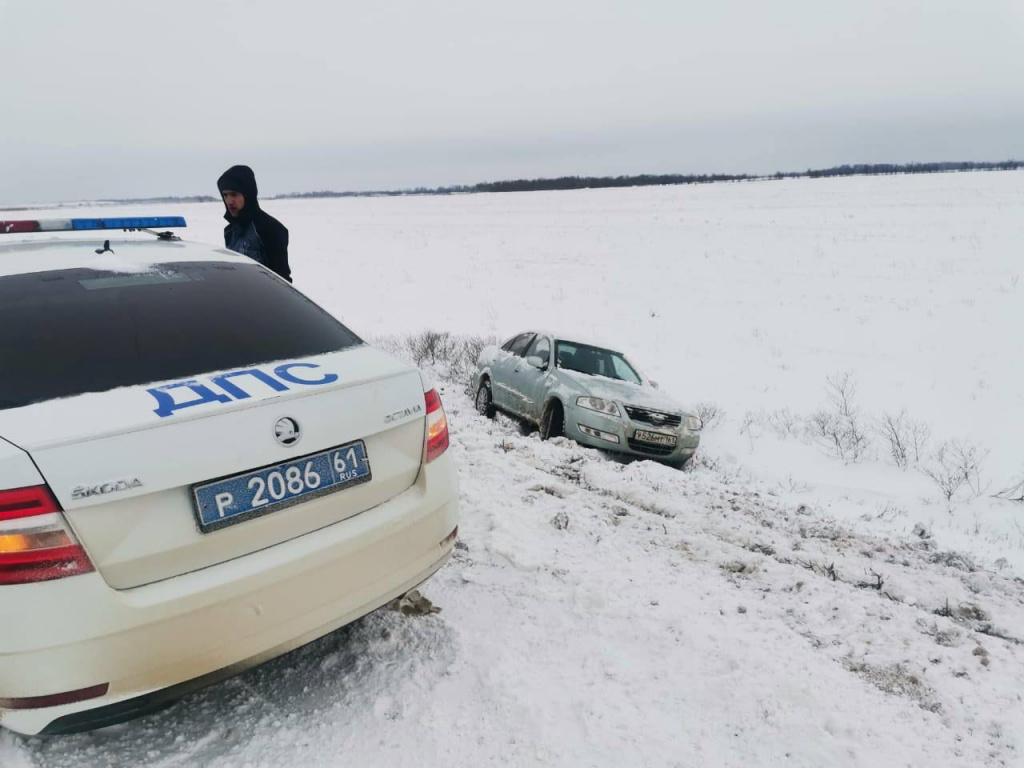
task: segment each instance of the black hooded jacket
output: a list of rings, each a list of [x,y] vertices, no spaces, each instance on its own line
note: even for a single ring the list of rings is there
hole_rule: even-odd
[[[225,229],[225,246],[249,256],[291,283],[291,275],[288,260],[288,230],[277,220],[262,210],[258,200],[258,189],[253,171],[248,166],[236,165],[227,170],[217,181],[219,191],[229,190],[240,192],[244,197],[244,206],[237,217],[233,217],[226,209],[224,218],[229,222]]]

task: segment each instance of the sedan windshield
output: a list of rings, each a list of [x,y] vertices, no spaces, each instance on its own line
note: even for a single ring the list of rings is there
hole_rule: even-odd
[[[602,376],[608,378],[637,384],[641,383],[640,376],[620,353],[609,350],[575,342],[558,341],[556,345],[557,353],[557,367],[562,369],[594,376]]]

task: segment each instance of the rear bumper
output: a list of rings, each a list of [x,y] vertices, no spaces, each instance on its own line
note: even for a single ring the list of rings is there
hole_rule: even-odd
[[[365,615],[424,581],[447,560],[454,542],[445,540],[458,523],[458,498],[454,466],[448,454],[426,467],[413,487],[383,505],[316,532],[216,566],[132,590],[114,591],[95,573],[39,584],[3,588],[4,617],[15,617],[0,635],[0,698],[23,698],[110,684],[106,696],[77,703],[38,709],[0,710],[0,724],[19,733],[64,732],[98,727],[151,710],[180,696],[292,650]]]

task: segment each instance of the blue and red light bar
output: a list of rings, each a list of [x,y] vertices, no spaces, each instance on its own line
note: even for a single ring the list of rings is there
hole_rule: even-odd
[[[181,228],[188,227],[183,216],[162,216],[160,217],[89,218],[6,221],[0,221],[0,234],[10,234],[71,231],[125,230],[139,230],[161,228]]]

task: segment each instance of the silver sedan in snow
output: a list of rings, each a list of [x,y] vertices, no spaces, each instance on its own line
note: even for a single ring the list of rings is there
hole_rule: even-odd
[[[620,352],[544,332],[524,332],[507,340],[501,347],[487,346],[479,356],[473,382],[477,411],[490,418],[499,410],[537,424],[544,439],[563,435],[590,447],[658,461],[681,468],[691,459],[700,441],[701,420],[659,390]]]

